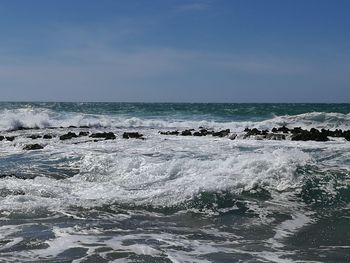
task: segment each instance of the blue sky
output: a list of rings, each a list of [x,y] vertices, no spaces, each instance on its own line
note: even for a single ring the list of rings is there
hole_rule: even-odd
[[[149,102],[350,102],[350,1],[295,0],[122,0],[0,0],[0,100],[51,101],[126,101]]]

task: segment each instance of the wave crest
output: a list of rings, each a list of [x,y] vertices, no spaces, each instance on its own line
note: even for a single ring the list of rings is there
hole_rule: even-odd
[[[222,121],[222,119],[209,118],[205,119],[199,119],[195,115],[191,118],[178,116],[171,118],[164,116],[159,116],[155,118],[151,116],[142,118],[128,115],[112,115],[87,114],[76,112],[59,112],[43,108],[24,108],[0,111],[0,130],[14,130],[22,128],[38,128],[59,127],[80,126],[99,127],[122,128],[145,128],[168,129],[197,128],[201,126],[204,127],[218,129],[224,129],[228,128],[238,132],[243,130],[248,127],[250,128],[255,127],[261,129],[268,129],[285,125],[291,127],[301,127],[305,129],[315,128],[336,129],[350,129],[350,114],[317,112],[313,112],[296,115],[289,115],[279,116],[271,115],[270,119],[257,121],[248,117],[243,121]]]

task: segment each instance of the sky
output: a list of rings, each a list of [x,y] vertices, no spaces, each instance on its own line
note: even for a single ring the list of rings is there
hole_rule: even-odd
[[[0,101],[105,101],[128,102],[340,102],[350,103],[350,1],[344,0],[148,0],[0,0]]]

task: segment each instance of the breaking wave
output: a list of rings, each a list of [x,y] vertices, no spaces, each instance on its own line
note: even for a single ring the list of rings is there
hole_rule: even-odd
[[[150,206],[155,208],[160,207],[196,207],[200,208],[205,200],[209,202],[215,201],[212,196],[228,198],[250,192],[259,193],[262,188],[270,193],[287,191],[298,187],[301,183],[301,178],[296,172],[298,168],[312,162],[312,158],[299,150],[286,150],[278,149],[271,152],[259,152],[243,154],[238,152],[229,157],[216,160],[202,160],[181,158],[165,160],[142,157],[132,157],[109,154],[87,154],[79,161],[80,173],[64,180],[57,180],[46,177],[38,177],[32,180],[22,180],[14,178],[3,179],[6,183],[7,196],[0,206],[1,211],[14,208],[23,209],[43,207],[54,209],[67,206],[77,206],[81,207],[100,206],[117,203],[123,205]],[[212,204],[206,204],[209,208]]]
[[[261,129],[269,129],[283,125],[293,127],[312,128],[345,129],[350,129],[350,114],[317,112],[314,112],[295,115],[273,116],[268,119],[256,121],[254,117],[249,120],[241,121],[235,120],[235,116],[224,121],[221,119],[216,119],[211,117],[201,118],[192,117],[191,119],[179,116],[175,118],[171,118],[167,116],[157,117],[150,116],[140,117],[133,117],[126,115],[110,115],[88,114],[72,112],[59,112],[43,108],[19,108],[21,109],[0,110],[0,130],[14,130],[22,128],[38,128],[59,127],[80,126],[122,128],[155,128],[159,129],[174,128],[172,129],[207,127],[208,128],[229,128],[235,131],[241,131],[248,127],[255,127]]]

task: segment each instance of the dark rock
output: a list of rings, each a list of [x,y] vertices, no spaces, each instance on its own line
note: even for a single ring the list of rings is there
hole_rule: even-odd
[[[23,149],[24,150],[37,150],[45,148],[41,145],[39,144],[28,144],[30,145],[26,145]]]
[[[80,137],[84,136],[88,136],[89,134],[89,132],[85,132],[81,131],[81,133],[80,131],[78,136]]]
[[[334,132],[329,130],[330,129],[325,130],[327,129],[321,129],[321,131],[319,132],[326,134],[328,136],[333,136],[334,134]]]
[[[203,136],[205,136],[209,133],[207,129],[202,129],[204,128],[200,129],[199,133],[200,132]]]
[[[7,136],[5,137],[7,141],[14,141],[15,137],[16,136]]]
[[[343,137],[344,135],[343,131],[341,129],[337,130],[339,129],[336,129],[333,134],[334,137]]]
[[[214,133],[214,131],[212,130],[207,130],[206,135],[213,135]]]
[[[87,129],[91,127],[87,126],[79,126],[79,128],[83,129]]]
[[[0,141],[4,140],[6,138],[4,136],[0,136]]]
[[[278,132],[277,128],[274,127],[274,129],[273,127],[271,131],[274,133],[277,133]]]
[[[292,141],[311,141],[309,140],[316,141],[327,141],[330,139],[327,137],[327,133],[320,132],[316,129],[313,128],[309,131],[303,130],[303,132],[295,134],[293,134],[293,136],[291,138]]]
[[[218,132],[215,132],[211,135],[213,136],[220,137],[224,137],[229,135],[230,131],[230,129],[225,129],[227,130],[222,130]]]
[[[116,139],[116,137],[114,133],[112,132],[105,132],[101,133],[94,133],[91,135],[89,136],[92,138],[104,138],[106,140],[112,140]]]
[[[167,132],[160,131],[159,133],[163,135],[179,135],[179,132],[177,131],[165,131]]]
[[[301,133],[307,131],[305,130],[304,130],[300,127],[295,127],[291,130],[290,130],[292,134],[296,134]]]
[[[204,135],[200,132],[195,132],[194,131],[193,136],[202,136]]]
[[[329,141],[329,139],[326,133],[316,132],[318,133],[312,133],[312,137],[313,136],[315,141]]]
[[[307,133],[303,132],[303,133],[294,134],[291,138],[292,141],[307,141],[312,139],[309,137],[309,133]]]
[[[245,129],[249,131],[244,135],[244,138],[247,138],[251,136],[261,135],[261,131],[256,128],[252,129]]]
[[[77,128],[77,126],[74,126],[72,125],[67,128]]]
[[[74,133],[72,132],[68,132],[67,134],[62,135],[58,138],[60,138],[60,140],[66,140],[74,138],[75,138],[79,137]]]
[[[1,178],[11,177],[15,177],[15,174],[0,174],[0,178],[3,179]]]
[[[11,174],[0,174],[0,179],[6,178],[9,177],[14,177],[14,178],[26,180],[27,179],[34,179],[36,176],[32,174],[18,173],[13,173]]]
[[[124,132],[122,137],[125,139],[133,138],[140,139],[144,139],[143,136],[144,135],[137,132]]]
[[[277,131],[285,133],[288,133],[290,130],[285,126],[283,126],[279,128],[278,127]]]
[[[249,134],[250,135],[261,135],[261,131],[256,128],[255,128],[248,132]]]
[[[346,130],[348,131],[344,131],[342,134],[344,138],[348,141],[350,141],[350,130]]]
[[[235,140],[237,136],[237,134],[234,134],[234,133],[228,136],[230,137],[227,137],[231,140]]]
[[[193,133],[189,130],[185,130],[181,132],[181,135],[184,136],[191,136],[192,134]]]
[[[42,136],[40,135],[31,135],[26,138],[37,139],[42,138]]]
[[[45,134],[43,137],[43,139],[52,139],[53,137],[53,136],[49,134]]]
[[[268,130],[263,130],[262,132],[261,130],[261,135],[267,135],[268,134]]]
[[[319,133],[319,130],[315,129],[316,128],[311,128],[310,131],[312,133]]]

